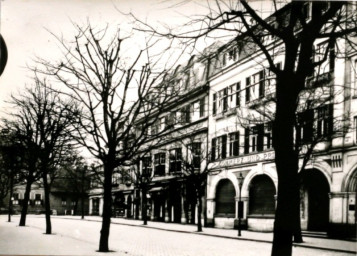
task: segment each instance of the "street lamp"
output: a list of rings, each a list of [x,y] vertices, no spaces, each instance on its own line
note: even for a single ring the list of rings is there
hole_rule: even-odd
[[[243,183],[244,177],[243,178],[242,174],[241,172],[237,178],[238,179],[239,193],[238,210],[238,236],[241,236],[241,218],[243,218],[243,202],[241,200],[241,191]]]

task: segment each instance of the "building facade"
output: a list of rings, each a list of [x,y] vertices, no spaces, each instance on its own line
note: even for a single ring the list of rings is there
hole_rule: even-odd
[[[242,215],[242,226],[248,230],[261,231],[273,231],[278,183],[272,137],[272,123],[275,106],[275,76],[269,69],[269,64],[262,53],[244,34],[226,44],[216,43],[207,50],[205,57],[193,57],[186,68],[178,67],[173,76],[172,82],[181,85],[186,84],[184,91],[173,104],[168,104],[166,112],[160,115],[158,123],[151,127],[150,133],[165,131],[155,147],[146,155],[140,158],[136,168],[148,171],[152,174],[147,195],[148,199],[147,212],[151,220],[182,223],[195,223],[197,199],[185,173],[184,167],[185,159],[193,155],[201,158],[197,167],[202,172],[207,170],[207,183],[205,195],[204,214],[207,226],[226,228],[237,228],[239,215]],[[349,47],[345,39],[340,39],[329,49],[327,58],[320,66],[319,71],[312,74],[306,81],[306,89],[303,93],[298,107],[295,134],[295,142],[300,149],[300,170],[299,174],[300,192],[300,213],[302,229],[308,231],[326,232],[331,236],[356,236],[357,157],[357,52]],[[142,203],[142,192],[135,185],[135,181],[125,185],[124,181],[114,189],[114,198],[125,212],[120,215],[128,217],[141,218]],[[267,51],[276,52],[274,62],[278,68],[284,66],[284,54],[280,54],[283,45],[271,36],[266,39]],[[100,214],[102,202],[100,190],[92,190],[90,214]],[[314,56],[318,61],[327,46],[326,41],[316,40]],[[306,163],[304,157],[312,145],[313,153]],[[238,214],[239,201],[243,201],[242,214]],[[309,5],[305,16],[309,18]],[[238,180],[242,177],[242,183]]]
[[[207,212],[208,224],[216,227],[233,228],[237,226],[239,198],[243,201],[243,224],[248,230],[263,231],[272,231],[277,195],[277,186],[278,182],[272,145],[271,120],[269,116],[274,111],[275,80],[268,68],[268,63],[262,53],[237,41],[231,42],[220,49],[212,57],[209,80],[210,86],[209,142],[213,152],[210,167],[213,175],[208,176],[207,197]],[[356,115],[357,105],[355,92],[356,84],[356,51],[350,48],[345,40],[339,39],[329,52],[327,60],[321,65],[319,71],[312,74],[306,82],[307,92],[302,95],[299,103],[295,142],[301,144],[300,159],[300,213],[302,230],[325,232],[331,236],[356,236],[356,177],[357,173],[356,142],[357,119]],[[321,53],[326,45],[326,41],[316,40],[314,59],[322,59]],[[312,144],[314,149],[310,159],[303,169],[305,152]],[[278,54],[274,56],[274,61],[278,67],[284,65],[282,56]],[[280,43],[276,42],[266,49],[279,51]],[[241,188],[237,179],[241,174],[244,178]]]

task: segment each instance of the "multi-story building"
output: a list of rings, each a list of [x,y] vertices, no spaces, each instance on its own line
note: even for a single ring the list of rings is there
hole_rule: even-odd
[[[210,168],[213,175],[208,176],[207,199],[207,212],[208,224],[218,227],[234,228],[238,218],[238,201],[240,197],[243,202],[243,223],[249,230],[272,231],[273,227],[278,182],[272,145],[271,123],[275,96],[275,80],[268,68],[268,64],[262,52],[250,47],[243,35],[221,48],[212,56],[209,80],[210,86],[209,140],[212,153]],[[321,65],[318,73],[312,74],[306,83],[307,92],[302,95],[298,110],[299,114],[296,129],[296,142],[301,144],[300,168],[302,164],[307,148],[314,144],[314,151],[306,166],[300,171],[301,225],[303,230],[320,231],[328,232],[331,236],[355,233],[356,227],[356,189],[357,165],[356,150],[357,104],[354,91],[356,84],[356,51],[351,51],[345,40],[340,39],[334,48],[330,48],[327,60]],[[317,40],[314,58],[321,58],[321,49],[327,48],[327,41]],[[279,52],[280,43],[269,37],[272,43],[266,49]],[[282,56],[278,54],[273,58],[277,66],[284,65]],[[237,178],[244,177],[241,187]],[[334,52],[338,48],[339,53]]]
[[[197,157],[207,157],[196,166],[202,171],[208,169],[205,212],[207,225],[226,228],[236,228],[238,223],[238,200],[243,200],[242,223],[249,230],[272,231],[276,205],[278,180],[274,160],[275,156],[272,138],[272,123],[274,111],[275,87],[275,78],[264,55],[252,42],[247,35],[243,34],[226,44],[216,43],[206,51],[205,57],[194,57],[185,67],[178,67],[172,76],[172,82],[185,89],[177,97],[174,102],[168,103],[165,109],[149,132],[153,133],[164,132],[150,153],[140,157],[140,162],[136,168],[147,171],[152,174],[147,195],[149,199],[148,213],[152,220],[178,222],[195,222],[195,195],[185,176],[184,167],[185,159],[195,151]],[[349,235],[356,231],[357,147],[357,53],[349,48],[345,40],[339,39],[328,52],[328,57],[316,72],[307,79],[306,88],[299,103],[295,133],[296,137],[295,142],[300,149],[300,193],[301,225],[303,230],[320,231],[327,232],[331,235]],[[131,184],[119,184],[116,191],[119,199],[130,213],[124,216],[140,218],[142,209],[140,191],[135,189],[135,181]],[[281,43],[272,36],[267,36],[265,41],[268,51],[275,52],[274,61],[278,67],[284,65]],[[322,58],[321,54],[327,46],[326,41],[316,40],[314,59]],[[308,149],[313,146],[314,151],[304,167],[304,157]],[[266,19],[274,22],[274,15],[283,15],[286,7]],[[306,3],[306,18],[309,18],[311,3]],[[100,200],[93,209],[100,213]],[[349,12],[356,5],[347,7]],[[192,150],[193,144],[196,150]]]
[[[195,190],[190,180],[190,175],[193,170],[200,172],[206,169],[207,162],[207,158],[205,154],[207,147],[208,115],[208,87],[206,82],[207,72],[206,59],[202,56],[192,56],[187,65],[177,67],[168,81],[173,84],[173,90],[178,94],[165,105],[165,110],[160,113],[155,124],[151,128],[149,132],[152,134],[160,133],[160,137],[153,140],[156,142],[148,141],[151,150],[142,157],[138,167],[141,173],[146,172],[151,174],[148,193],[148,214],[151,220],[181,223],[196,223],[197,214]]]

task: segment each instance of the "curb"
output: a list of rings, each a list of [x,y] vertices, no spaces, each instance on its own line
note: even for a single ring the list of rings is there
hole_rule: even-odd
[[[128,226],[146,228],[159,230],[173,232],[191,234],[207,236],[214,237],[230,239],[237,240],[248,241],[266,243],[272,243],[272,241],[263,240],[259,239],[246,238],[242,237],[235,237],[222,235],[203,233],[198,232],[194,231],[188,231],[171,229],[167,228],[155,227],[146,225],[123,223],[111,222],[111,224]],[[351,254],[356,255],[356,251],[346,250],[334,248],[329,248],[311,245],[307,245],[298,243],[293,243],[293,247],[300,247],[304,248],[317,249],[327,251],[338,252],[343,253],[347,253]],[[86,221],[97,222],[102,222],[99,220],[83,219]],[[72,219],[77,220],[76,218],[66,217],[68,218],[58,217],[56,215],[56,218],[65,219]]]

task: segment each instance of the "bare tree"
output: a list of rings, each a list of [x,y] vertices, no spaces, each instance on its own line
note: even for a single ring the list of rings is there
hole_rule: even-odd
[[[207,176],[209,173],[209,164],[211,157],[211,151],[209,150],[205,136],[195,133],[198,129],[192,129],[191,132],[185,139],[184,136],[180,142],[185,149],[186,147],[186,156],[183,157],[182,162],[182,168],[183,176],[188,184],[192,184],[195,192],[195,196],[194,196],[197,207],[197,232],[202,232],[202,211],[203,207],[202,203],[202,199],[205,195],[205,193],[207,182]]]
[[[168,93],[171,84],[161,82],[166,73],[165,69],[170,70],[169,66],[164,63],[159,70],[158,66],[162,61],[162,54],[151,54],[150,50],[156,42],[145,42],[142,50],[135,51],[130,35],[126,38],[122,37],[117,29],[111,39],[108,30],[96,30],[90,24],[85,27],[76,26],[78,34],[74,38],[74,42],[67,42],[62,38],[56,37],[63,51],[63,58],[57,62],[52,62],[39,59],[37,63],[42,65],[41,72],[52,76],[64,86],[62,93],[71,96],[73,101],[81,105],[83,112],[76,127],[77,133],[76,141],[87,149],[94,157],[101,162],[103,173],[104,202],[99,247],[99,252],[109,252],[108,242],[110,226],[110,219],[112,215],[112,178],[116,168],[127,165],[127,161],[131,159],[137,154],[148,139],[153,137],[148,135],[148,128],[156,122],[162,106],[172,97],[172,93]]]
[[[26,161],[26,188],[24,201],[20,223],[20,227],[25,224],[29,195],[32,183],[41,177],[43,184],[45,195],[46,227],[46,234],[51,234],[52,230],[50,218],[50,202],[49,200],[50,186],[54,179],[59,164],[62,160],[67,148],[70,144],[71,140],[69,136],[69,128],[74,119],[74,105],[70,102],[59,98],[59,94],[49,89],[46,80],[42,81],[36,78],[34,87],[28,87],[22,95],[12,96],[11,103],[14,107],[14,111],[9,113],[10,118],[5,120],[7,128],[17,134],[19,140],[25,146],[26,154],[25,163]],[[47,180],[50,176],[51,180]]]
[[[61,166],[61,179],[57,178],[56,183],[52,185],[67,191],[71,191],[74,195],[75,199],[74,215],[78,214],[78,204],[80,201],[80,210],[81,208],[80,214],[82,219],[84,219],[85,213],[85,199],[88,195],[87,193],[89,188],[90,178],[91,171],[89,167],[85,162],[84,158],[73,152],[66,160]]]
[[[267,19],[247,1],[235,1],[227,3],[217,0],[213,5],[208,4],[208,15],[201,17],[195,17],[186,24],[186,30],[178,32],[172,31],[158,31],[143,22],[138,21],[145,26],[143,30],[153,32],[160,36],[180,39],[187,42],[196,43],[199,39],[207,37],[215,32],[220,31],[231,34],[242,46],[241,50],[250,53],[261,52],[269,68],[276,75],[274,114],[273,127],[273,142],[278,179],[278,197],[274,226],[274,238],[272,250],[272,255],[292,255],[292,238],[297,226],[299,215],[299,186],[298,181],[299,151],[296,150],[294,142],[295,124],[297,116],[300,96],[306,88],[306,81],[308,77],[321,67],[329,55],[331,47],[337,50],[341,50],[337,39],[342,38],[346,44],[342,51],[355,50],[356,16],[347,2],[314,2],[294,1],[278,10],[278,3],[274,1],[271,7],[277,12]],[[316,41],[326,40],[329,47],[322,50],[322,59],[313,58]],[[276,64],[276,56],[281,56],[284,61],[283,67]],[[269,37],[274,39],[269,41]]]
[[[15,134],[9,133],[9,130],[2,128],[0,136],[1,139],[0,144],[0,198],[1,202],[8,194],[9,196],[8,209],[8,221],[11,222],[12,204],[12,198],[14,185],[19,182],[21,182],[21,172],[22,164],[21,160],[23,157],[24,149],[21,144],[16,138]]]

